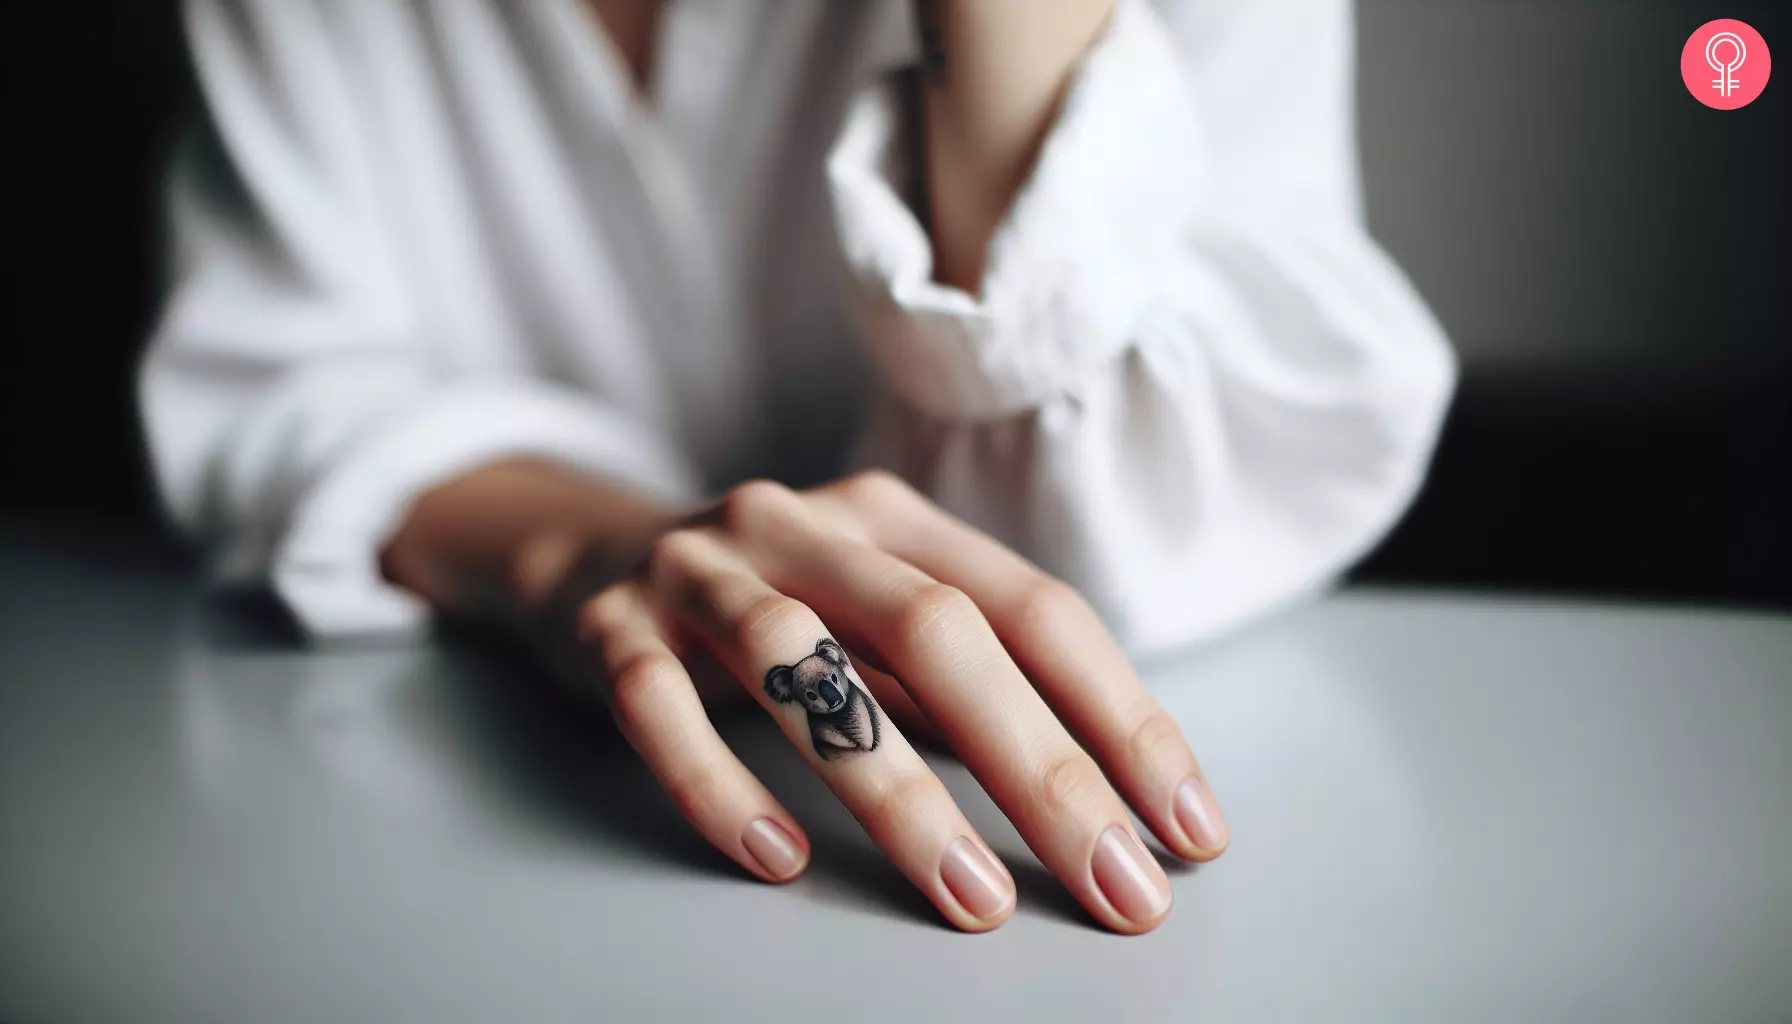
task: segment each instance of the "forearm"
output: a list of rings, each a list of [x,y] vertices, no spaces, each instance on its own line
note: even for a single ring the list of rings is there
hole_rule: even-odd
[[[399,530],[382,551],[381,568],[387,579],[422,596],[440,610],[457,613],[508,613],[541,604],[559,585],[574,563],[608,556],[618,561],[688,510],[544,460],[519,458],[486,464],[430,490],[413,504]]]
[[[935,279],[974,293],[979,290],[989,240],[1032,167],[1074,66],[1101,31],[1115,0],[915,0],[924,60],[921,95],[927,220],[935,252]]]

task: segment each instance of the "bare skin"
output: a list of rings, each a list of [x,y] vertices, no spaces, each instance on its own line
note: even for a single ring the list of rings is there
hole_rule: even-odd
[[[587,8],[594,16],[630,71],[637,88],[644,94],[648,91],[653,71],[652,63],[660,20],[662,0],[585,0]]]
[[[1028,176],[1059,105],[1075,64],[1099,35],[1112,11],[1113,0],[917,0],[916,11],[924,59],[920,87],[925,137],[922,144],[928,203],[924,211],[935,252],[936,280],[979,294],[989,240]]]
[[[776,722],[878,843],[954,925],[974,931],[996,927],[1013,911],[1014,883],[906,738],[925,722],[959,755],[1037,854],[1099,922],[1126,934],[1151,930],[1169,911],[1169,882],[1132,830],[1128,804],[1169,852],[1194,861],[1222,853],[1229,833],[1188,746],[1081,596],[886,473],[861,474],[803,493],[761,480],[743,484],[700,512],[666,506],[547,463],[514,460],[478,468],[422,496],[385,553],[388,576],[447,610],[500,615],[518,624],[574,682],[605,700],[625,734],[701,834],[767,882],[790,880],[806,867],[809,845],[796,821],[726,747],[709,721],[690,663],[718,663]],[[839,666],[812,661],[826,639],[850,653]],[[811,696],[799,691],[826,675],[835,688]],[[849,701],[854,686],[876,698],[864,709]],[[984,868],[966,875],[967,848]]]
[[[386,575],[448,611],[501,616],[522,626],[554,662],[606,702],[626,735],[696,829],[762,880],[786,882],[805,869],[810,849],[800,825],[723,743],[708,719],[692,663],[720,664],[736,697],[750,696],[776,723],[894,862],[955,926],[974,932],[998,927],[1015,909],[1014,882],[907,739],[921,729],[936,733],[957,753],[1043,862],[1100,923],[1123,934],[1150,931],[1170,912],[1169,882],[1134,830],[1128,806],[1172,854],[1207,861],[1223,852],[1230,834],[1188,745],[1080,595],[887,473],[868,472],[802,493],[762,480],[741,485],[700,508],[670,506],[540,460],[509,460],[477,468],[421,496],[383,554]],[[976,281],[984,247],[1027,171],[1075,61],[1099,30],[1109,3],[1088,0],[932,3],[933,29],[949,63],[924,88],[932,217],[943,281]],[[587,0],[623,54],[650,54],[652,31],[626,19],[659,7],[651,0]],[[650,68],[633,64],[638,82],[650,81]]]

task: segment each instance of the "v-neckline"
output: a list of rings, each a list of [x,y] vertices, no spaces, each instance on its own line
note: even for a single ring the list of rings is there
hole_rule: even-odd
[[[656,35],[653,77],[654,107],[649,107],[634,84],[627,62],[597,17],[578,0],[540,0],[539,24],[565,73],[584,80],[585,88],[574,88],[569,99],[610,124],[631,172],[609,184],[632,190],[657,228],[652,237],[635,239],[659,266],[662,300],[648,303],[669,320],[654,332],[661,338],[720,339],[741,329],[736,295],[728,282],[715,233],[700,202],[693,170],[678,144],[680,132],[692,126],[682,120],[694,112],[682,105],[699,101],[693,90],[716,83],[712,70],[684,45],[691,32],[723,33],[732,26],[700,23],[702,18],[730,15],[713,8],[694,9],[681,0],[667,0]],[[728,347],[697,349],[686,346],[669,346],[671,356],[713,364]],[[688,439],[708,456],[726,447],[731,439],[717,435]],[[728,394],[691,395],[691,400],[727,404]],[[718,377],[711,390],[727,388],[726,380]]]
[[[672,22],[681,6],[672,0],[663,0],[654,31],[648,78],[644,86],[638,86],[629,62],[598,15],[582,0],[549,0],[541,6],[553,22],[549,36],[559,40],[574,63],[602,77],[601,93],[607,113],[620,124],[626,120],[635,131],[643,124],[658,124],[660,105],[667,91],[672,53]]]

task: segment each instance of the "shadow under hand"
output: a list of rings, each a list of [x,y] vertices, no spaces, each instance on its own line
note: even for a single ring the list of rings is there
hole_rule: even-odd
[[[461,670],[445,672],[424,689],[440,690],[471,749],[461,756],[504,792],[504,801],[538,824],[638,856],[762,884],[711,845],[690,825],[599,704],[570,694],[505,637],[464,630],[445,640],[445,661],[459,662]],[[714,714],[718,731],[740,759],[786,806],[809,835],[813,857],[804,878],[793,884],[793,892],[899,919],[948,925],[923,894],[888,860],[774,725],[750,703]]]
[[[924,895],[901,873],[881,850],[867,840],[856,841],[825,837],[818,839],[811,837],[812,858],[804,880],[809,890],[828,902],[875,912],[892,919],[934,925],[943,930],[956,931]]]
[[[513,644],[493,636],[462,631],[444,640],[446,658],[463,664],[431,681],[449,703],[460,740],[471,748],[462,755],[471,772],[486,777],[475,784],[498,789],[508,810],[535,826],[650,860],[747,879],[752,876],[711,846],[682,816],[600,706],[568,693]]]
[[[1017,915],[1037,913],[1068,923],[1105,932],[1105,927],[1087,912],[1057,877],[1031,856],[1023,858],[1007,858],[1009,870],[1015,881],[1019,901],[1016,911]]]
[[[429,645],[309,649],[274,603],[246,599],[211,602],[180,674],[189,681],[195,770],[247,800],[265,802],[266,794],[248,791],[252,774],[215,761],[234,752],[286,762],[294,754],[322,773],[337,791],[385,816],[443,822],[493,839],[567,845],[592,858],[619,856],[639,864],[760,882],[697,833],[622,736],[598,700],[573,694],[506,635],[460,624]],[[810,836],[813,855],[806,877],[791,885],[789,895],[949,928],[935,907],[898,871],[771,722],[748,701],[735,712],[716,713],[717,730],[745,764],[788,808]],[[228,750],[219,756],[207,738],[221,737]],[[308,771],[300,785],[320,782]]]
[[[931,902],[901,873],[772,723],[751,704],[719,718],[717,729],[745,766],[771,790],[803,827],[810,840],[812,858],[803,878],[792,884],[795,890],[830,903],[877,912],[896,920],[916,921],[951,928]]]

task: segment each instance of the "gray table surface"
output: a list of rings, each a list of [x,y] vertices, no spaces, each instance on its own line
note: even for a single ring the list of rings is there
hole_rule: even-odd
[[[960,766],[936,758],[942,777],[1013,869],[1023,892],[1016,918],[991,936],[964,936],[944,928],[775,733],[746,717],[723,729],[812,832],[816,854],[808,877],[784,889],[755,884],[693,836],[609,732],[532,696],[512,663],[466,643],[309,654],[247,617],[206,603],[185,571],[103,538],[9,531],[0,538],[0,1020],[1191,1020],[1792,1020],[1792,619],[1772,616],[1358,590],[1295,610],[1204,650],[1146,667],[1146,676],[1193,740],[1224,799],[1236,839],[1221,862],[1174,873],[1176,912],[1154,935],[1129,939],[1099,932],[1059,890]]]

